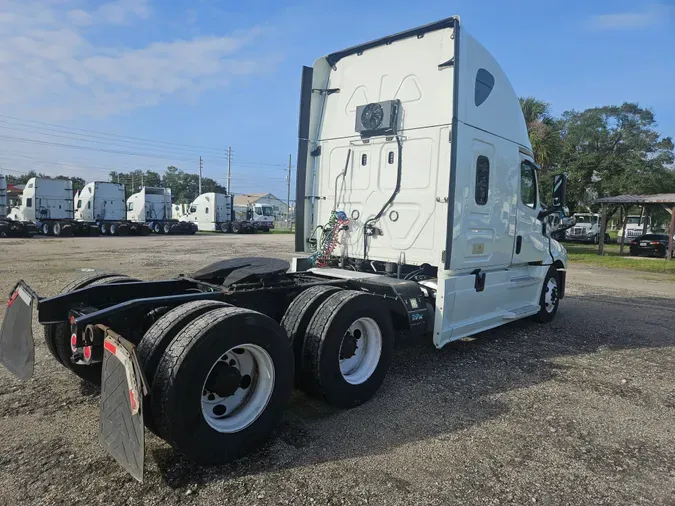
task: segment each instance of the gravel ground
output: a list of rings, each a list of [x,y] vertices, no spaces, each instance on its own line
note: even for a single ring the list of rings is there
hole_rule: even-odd
[[[543,325],[521,321],[436,350],[427,343],[413,343],[397,351],[391,371],[377,397],[359,408],[341,412],[297,392],[273,440],[249,457],[222,467],[198,467],[185,461],[160,440],[147,433],[145,483],[137,484],[102,450],[98,442],[98,394],[56,363],[38,338],[35,378],[22,384],[2,369],[0,382],[0,504],[132,504],[136,505],[213,504],[244,505],[285,504],[426,504],[675,504],[675,333],[675,284],[662,281],[653,274],[571,267],[567,295],[553,324]],[[250,254],[291,258],[293,237],[282,235],[230,236],[5,240],[1,241],[0,293],[7,294],[18,278],[24,278],[40,295],[53,295],[85,269],[116,271],[148,279],[186,272],[221,258]]]

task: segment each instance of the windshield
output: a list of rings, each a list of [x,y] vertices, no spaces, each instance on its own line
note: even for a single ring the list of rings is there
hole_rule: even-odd
[[[644,219],[640,220],[640,216],[629,216],[628,219],[628,224],[631,225],[644,225]],[[647,218],[647,223],[649,223],[649,218]]]
[[[575,215],[577,225],[578,224],[596,224],[598,221],[598,217],[593,216],[589,215]]]
[[[263,205],[265,206],[256,205],[255,208],[255,212],[257,215],[261,215],[270,217],[273,216],[273,208],[270,206]]]

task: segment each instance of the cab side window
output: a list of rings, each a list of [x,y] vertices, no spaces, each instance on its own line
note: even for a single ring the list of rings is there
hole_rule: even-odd
[[[475,200],[477,205],[484,205],[488,202],[489,188],[489,174],[490,166],[489,159],[481,154],[477,159],[476,166]]]
[[[535,169],[530,165],[526,163],[521,163],[521,182],[520,186],[521,194],[521,200],[525,205],[534,209],[536,207],[537,193]]]
[[[26,201],[26,206],[27,208],[31,208],[32,206],[32,198],[27,198]]]

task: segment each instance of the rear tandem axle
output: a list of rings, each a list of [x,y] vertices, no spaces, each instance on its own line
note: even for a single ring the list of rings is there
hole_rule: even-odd
[[[136,479],[142,479],[144,425],[196,463],[221,463],[240,457],[267,438],[280,419],[294,385],[308,393],[320,395],[333,405],[347,408],[361,404],[373,396],[383,381],[390,363],[396,334],[424,334],[429,318],[425,298],[416,282],[383,276],[329,277],[312,272],[289,272],[289,263],[277,259],[249,258],[218,262],[192,275],[159,281],[141,281],[117,274],[98,274],[73,282],[57,296],[42,299],[21,281],[12,293],[0,336],[0,362],[21,379],[32,376],[34,358],[30,312],[35,303],[49,350],[59,362],[84,380],[101,385],[101,443]]]

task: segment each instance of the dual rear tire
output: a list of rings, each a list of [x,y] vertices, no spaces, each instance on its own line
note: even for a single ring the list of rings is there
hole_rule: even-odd
[[[291,395],[293,384],[293,355],[291,346],[279,325],[267,316],[250,310],[233,307],[221,302],[200,301],[180,306],[168,312],[151,327],[138,346],[138,354],[150,386],[150,396],[145,413],[146,425],[191,460],[204,464],[223,463],[240,457],[268,438],[272,430],[279,422]]]
[[[73,363],[71,359],[73,352],[70,341],[71,332],[69,322],[48,325],[43,326],[45,341],[49,350],[56,360],[80,378],[95,385],[101,385],[101,364],[82,365]],[[137,280],[124,275],[109,273],[100,273],[77,279],[65,286],[60,293],[64,294],[87,287],[96,285],[135,281]]]
[[[314,287],[299,295],[290,306],[282,322],[294,349],[296,360],[296,386],[308,393],[321,396],[332,405],[343,408],[355,407],[369,400],[381,386],[392,361],[395,333],[389,312],[380,298],[365,292],[336,289],[332,287]]]
[[[264,314],[215,301],[196,301],[176,307],[157,320],[138,344],[137,353],[149,384],[150,396],[146,401],[144,416],[148,427],[191,460],[203,464],[223,463],[243,456],[268,438],[281,419],[285,407],[290,399],[294,382],[304,390],[322,396],[332,404],[341,407],[352,407],[367,401],[381,385],[392,358],[394,333],[388,312],[377,297],[364,293],[323,286],[305,290],[289,307],[281,326]]]

